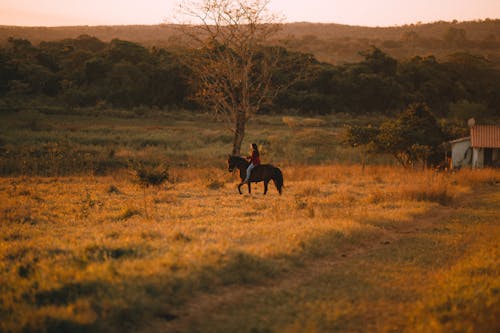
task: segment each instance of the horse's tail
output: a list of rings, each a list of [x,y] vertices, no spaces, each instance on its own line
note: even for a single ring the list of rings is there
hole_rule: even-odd
[[[283,175],[280,169],[278,168],[274,168],[273,172],[273,176],[272,178],[278,191],[280,195],[282,194],[282,190],[284,186],[283,177]]]

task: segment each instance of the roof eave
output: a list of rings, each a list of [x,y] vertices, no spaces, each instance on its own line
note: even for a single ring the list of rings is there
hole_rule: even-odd
[[[454,143],[458,143],[460,142],[469,140],[470,142],[471,137],[469,136],[470,137],[467,137],[456,139],[448,142],[452,144]]]

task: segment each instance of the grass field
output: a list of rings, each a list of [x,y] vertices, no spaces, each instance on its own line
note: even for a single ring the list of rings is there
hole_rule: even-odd
[[[499,250],[500,172],[496,170],[465,170],[454,174],[407,170],[392,166],[342,165],[327,157],[342,150],[333,143],[306,143],[329,133],[335,138],[340,129],[332,126],[333,119],[308,120],[294,118],[264,117],[255,121],[249,131],[249,141],[258,138],[272,142],[272,133],[287,134],[295,140],[288,149],[296,148],[301,139],[312,156],[294,159],[305,165],[291,163],[286,152],[264,142],[263,156],[278,162],[284,173],[285,187],[282,197],[272,187],[267,196],[262,196],[262,185],[254,186],[253,195],[237,195],[237,176],[226,171],[223,160],[228,144],[221,139],[209,144],[205,139],[221,135],[215,122],[207,123],[202,132],[188,116],[162,121],[154,119],[100,118],[38,115],[34,127],[19,117],[9,116],[4,123],[18,123],[2,131],[3,150],[36,149],[45,134],[53,144],[66,135],[72,149],[109,149],[105,132],[123,130],[111,160],[128,150],[132,157],[156,158],[159,153],[169,166],[169,181],[157,187],[143,188],[130,168],[118,168],[109,174],[97,175],[93,166],[69,176],[64,159],[52,161],[56,176],[45,177],[20,173],[0,178],[0,332],[366,332],[498,332],[500,328],[500,273]],[[168,150],[174,126],[185,129],[174,136],[188,139],[187,150],[200,143],[200,147],[188,165],[175,164],[178,149]],[[140,141],[147,135],[159,135],[160,144],[141,148]],[[162,130],[141,131],[147,121]],[[106,139],[93,145],[84,140],[93,137]],[[81,127],[66,132],[58,129],[77,124]],[[36,155],[26,155],[31,168],[35,163]],[[16,160],[5,158],[3,166]],[[25,126],[23,136],[16,129]],[[345,150],[354,158],[357,153]]]
[[[232,146],[232,134],[223,122],[217,121],[208,115],[185,111],[123,110],[100,111],[92,110],[77,110],[59,114],[49,109],[42,112],[30,110],[0,114],[0,175],[19,175],[62,176],[80,174],[103,175],[113,173],[116,169],[129,168],[130,160],[137,160],[149,164],[162,164],[175,167],[225,167],[225,162]],[[352,119],[344,114],[317,118],[282,116],[260,116],[249,123],[242,153],[247,153],[250,142],[258,142],[265,162],[283,164],[316,164],[336,162],[355,163],[361,159],[359,153],[341,144],[344,124],[377,123],[382,120],[372,117]],[[373,163],[389,162],[387,157],[373,157]]]

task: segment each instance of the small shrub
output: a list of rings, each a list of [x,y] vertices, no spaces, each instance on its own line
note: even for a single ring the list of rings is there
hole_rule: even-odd
[[[173,238],[174,240],[184,242],[190,242],[191,240],[191,238],[183,233],[181,232],[179,232],[175,234]]]
[[[147,187],[150,186],[156,186],[160,185],[166,181],[168,181],[169,177],[168,168],[161,165],[154,166],[141,165],[143,164],[134,167],[136,175],[138,179],[140,184]]]
[[[107,193],[110,194],[122,194],[122,192],[114,185],[110,185],[107,190]]]
[[[130,208],[128,207],[120,213],[116,218],[116,220],[126,220],[132,217],[137,215],[141,215],[140,211],[134,208]]]
[[[89,215],[92,209],[96,207],[102,207],[103,203],[92,196],[88,190],[86,190],[85,196],[83,196],[80,202],[80,217],[83,218],[87,218]]]
[[[18,276],[22,278],[28,278],[34,273],[34,269],[31,263],[27,263],[29,264],[23,264],[19,266],[17,272],[18,272]]]

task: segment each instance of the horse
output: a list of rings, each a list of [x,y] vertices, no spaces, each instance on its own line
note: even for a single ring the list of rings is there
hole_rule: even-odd
[[[253,168],[251,172],[250,178],[248,182],[248,190],[251,194],[251,183],[254,182],[255,183],[263,181],[264,183],[264,195],[268,192],[268,184],[272,179],[280,195],[282,194],[283,182],[283,177],[282,173],[280,169],[272,165],[268,164],[262,164]],[[241,187],[246,176],[246,170],[251,163],[244,158],[237,156],[229,155],[227,160],[228,166],[228,171],[232,173],[235,168],[239,169],[240,177],[242,182],[238,186],[238,190],[240,194],[242,194]]]

